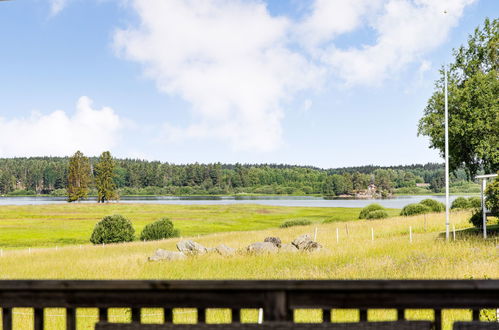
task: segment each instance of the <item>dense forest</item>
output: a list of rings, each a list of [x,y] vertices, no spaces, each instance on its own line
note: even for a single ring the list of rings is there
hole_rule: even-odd
[[[330,169],[323,169],[314,167],[277,164],[197,164],[177,165],[168,163],[131,159],[115,159],[114,180],[120,195],[203,195],[240,194],[283,194],[296,195],[317,194],[333,196],[352,194],[364,190],[371,184],[375,184],[379,192],[385,195],[393,193],[422,193],[441,192],[444,186],[444,169],[442,164],[429,163],[424,165],[415,165],[384,167],[370,165],[365,166]],[[0,159],[0,195],[25,195],[44,194],[56,196],[66,196],[69,158],[51,157],[21,158]],[[451,192],[479,192],[479,186],[466,180],[465,170],[458,170],[451,176]],[[95,171],[96,158],[91,158],[91,173]],[[91,194],[95,195],[95,186],[91,183]]]

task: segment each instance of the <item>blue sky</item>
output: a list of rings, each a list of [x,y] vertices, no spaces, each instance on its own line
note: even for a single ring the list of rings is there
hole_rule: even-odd
[[[499,2],[492,0],[355,0],[273,1],[210,0],[14,0],[0,4],[0,157],[55,155],[69,155],[79,149],[91,156],[108,149],[116,156],[166,161],[176,163],[202,162],[283,163],[336,167],[372,164],[391,165],[442,161],[437,152],[429,149],[427,139],[417,136],[417,126],[441,65],[452,59],[451,50],[464,43],[468,35],[487,17],[497,17]]]

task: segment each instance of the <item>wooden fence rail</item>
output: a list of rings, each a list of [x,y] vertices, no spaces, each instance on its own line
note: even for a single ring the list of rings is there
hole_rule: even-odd
[[[0,306],[2,310],[2,330],[12,330],[12,308],[34,308],[34,330],[44,329],[44,308],[66,308],[66,329],[71,330],[76,329],[76,308],[99,308],[99,321],[107,321],[107,308],[131,308],[132,323],[141,323],[141,308],[163,308],[165,323],[171,323],[173,319],[173,308],[197,308],[198,323],[206,323],[205,311],[209,308],[224,308],[231,309],[232,323],[240,323],[240,309],[263,308],[263,323],[294,322],[293,309],[322,309],[324,323],[331,322],[331,309],[358,309],[360,322],[368,322],[368,309],[396,309],[398,320],[405,319],[405,309],[434,309],[434,327],[440,330],[442,321],[441,314],[443,309],[471,309],[473,320],[479,320],[480,309],[494,309],[499,307],[499,280],[238,280],[189,280],[185,281],[113,280],[81,280],[2,280],[0,284]]]

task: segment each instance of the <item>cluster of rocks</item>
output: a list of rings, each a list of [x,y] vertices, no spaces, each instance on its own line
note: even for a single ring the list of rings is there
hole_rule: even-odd
[[[276,237],[266,237],[263,242],[258,242],[250,244],[246,249],[239,251],[224,244],[219,245],[213,248],[208,248],[192,240],[182,240],[176,244],[178,251],[170,251],[158,249],[153,256],[149,257],[150,261],[168,260],[169,261],[186,259],[187,257],[204,255],[210,253],[216,253],[224,257],[228,257],[236,255],[236,253],[263,254],[285,253],[304,252],[311,252],[318,251],[323,247],[317,242],[313,241],[311,237],[306,234],[298,237],[289,244],[281,242],[280,238]]]

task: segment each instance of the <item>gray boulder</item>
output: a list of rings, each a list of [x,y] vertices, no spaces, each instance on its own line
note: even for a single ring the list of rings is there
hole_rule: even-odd
[[[186,259],[187,257],[185,254],[181,252],[169,251],[161,249],[158,249],[153,256],[149,257],[148,260],[151,261],[158,261],[165,260],[169,261],[180,260]]]
[[[280,238],[276,237],[268,237],[264,239],[264,242],[268,242],[273,243],[276,247],[280,248],[282,243]]]
[[[194,241],[190,240],[181,240],[181,241],[177,243],[177,249],[181,252],[187,255],[202,255],[207,253],[208,252],[207,248],[200,244]]]
[[[273,254],[278,252],[278,248],[272,243],[268,242],[257,242],[252,244],[247,247],[247,251],[248,253],[257,254]]]
[[[310,252],[319,251],[322,247],[318,242],[314,242],[311,237],[307,234],[299,236],[292,243],[298,250]]]
[[[215,251],[219,254],[224,257],[234,256],[236,254],[236,250],[232,248],[225,245],[226,244],[221,244],[214,248]]]
[[[279,253],[295,253],[299,251],[293,244],[282,244],[282,245],[279,250]]]

